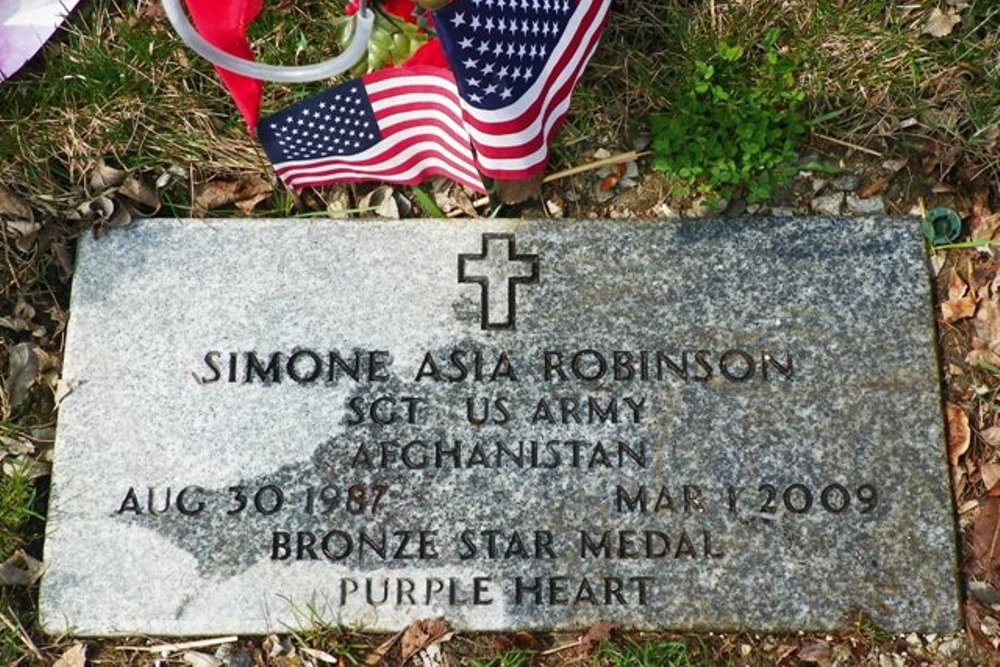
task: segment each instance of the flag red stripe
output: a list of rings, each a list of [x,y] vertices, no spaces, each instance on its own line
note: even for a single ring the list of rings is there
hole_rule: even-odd
[[[334,166],[318,172],[306,175],[282,177],[290,187],[301,187],[313,185],[322,185],[334,182],[362,182],[379,180],[408,185],[419,183],[429,176],[442,176],[458,182],[475,191],[486,192],[478,176],[472,178],[466,173],[452,169],[447,161],[434,151],[426,151],[417,154],[403,164],[385,172],[374,170],[370,172],[362,172],[349,166]]]
[[[455,171],[464,173],[467,178],[475,177],[476,172],[471,163],[436,144],[430,144],[417,138],[411,138],[390,146],[383,151],[362,162],[357,162],[342,158],[333,158],[317,160],[291,165],[287,163],[275,166],[281,177],[307,176],[332,169],[354,170],[360,173],[389,173],[412,166],[415,157],[432,155],[438,157]],[[394,157],[397,157],[417,147],[413,155],[408,155],[402,160],[390,166],[386,163]]]

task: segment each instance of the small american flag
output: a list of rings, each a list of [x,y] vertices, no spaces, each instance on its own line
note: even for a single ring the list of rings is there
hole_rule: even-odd
[[[257,135],[277,172],[287,186],[297,188],[341,182],[380,181],[409,185],[416,184],[430,176],[444,176],[478,192],[486,192],[476,168],[468,134],[463,123],[454,78],[445,70],[431,66],[385,69],[327,90],[293,105],[261,121]]]
[[[458,0],[435,12],[435,24],[443,49],[456,78],[465,122],[476,152],[479,172],[492,178],[514,180],[532,177],[543,171],[548,159],[548,146],[569,109],[571,94],[596,47],[608,15],[611,0]]]

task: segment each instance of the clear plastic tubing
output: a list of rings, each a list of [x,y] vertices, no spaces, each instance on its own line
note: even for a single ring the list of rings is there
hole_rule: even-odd
[[[200,56],[223,69],[258,80],[285,83],[303,83],[320,80],[336,76],[346,71],[366,56],[375,18],[374,13],[368,9],[366,0],[359,0],[352,41],[342,53],[330,59],[315,64],[299,66],[282,66],[260,63],[231,55],[212,45],[199,35],[190,22],[179,0],[162,0],[162,4],[169,20],[182,41]]]

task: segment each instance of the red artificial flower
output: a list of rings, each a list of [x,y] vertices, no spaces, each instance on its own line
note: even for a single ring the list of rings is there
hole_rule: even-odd
[[[449,67],[439,40],[435,38],[428,41],[415,52],[412,57],[403,64],[405,66],[416,66],[420,65],[438,67],[449,69]]]
[[[380,9],[384,11],[400,18],[410,23],[416,23],[415,8],[415,3],[411,0],[371,0],[370,4],[377,3]],[[358,0],[351,0],[345,8],[345,15],[354,15],[358,9]]]

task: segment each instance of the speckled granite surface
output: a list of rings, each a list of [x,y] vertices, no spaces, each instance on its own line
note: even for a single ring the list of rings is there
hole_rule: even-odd
[[[811,218],[672,222],[442,221],[147,221],[82,242],[72,298],[64,376],[77,384],[60,413],[41,599],[42,622],[48,630],[95,634],[200,634],[270,632],[304,621],[308,605],[330,622],[394,631],[411,619],[441,614],[464,629],[577,628],[605,618],[631,627],[781,630],[838,628],[860,611],[890,630],[942,631],[959,626],[954,526],[945,459],[929,282],[918,226],[911,220]]]

